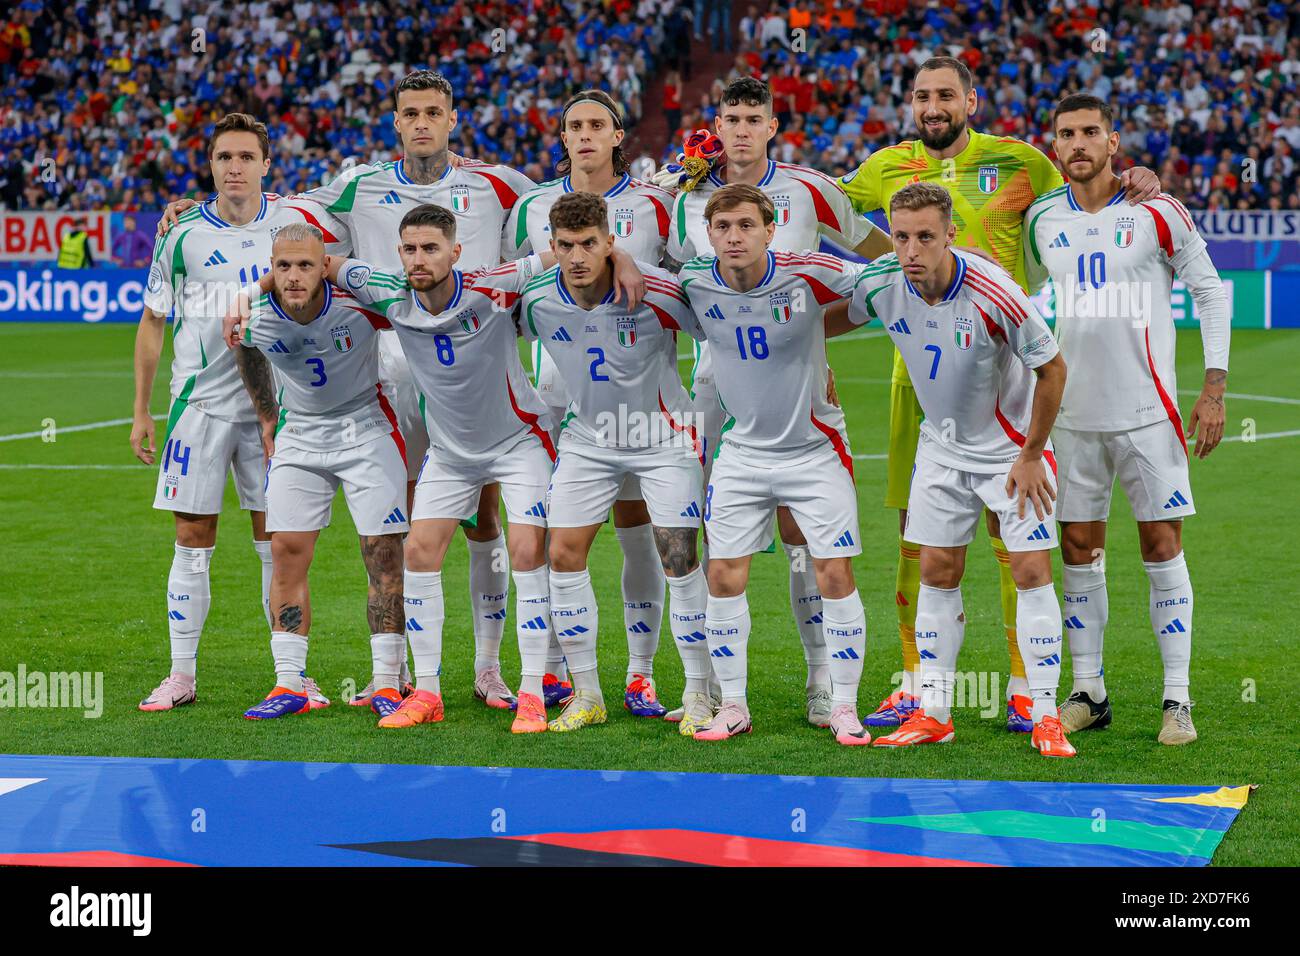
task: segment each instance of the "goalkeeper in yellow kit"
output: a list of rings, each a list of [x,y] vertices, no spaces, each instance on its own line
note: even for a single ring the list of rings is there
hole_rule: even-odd
[[[971,131],[967,123],[979,104],[971,73],[963,62],[951,57],[934,57],[923,63],[914,80],[912,111],[919,138],[879,150],[840,182],[859,214],[888,209],[891,195],[913,181],[931,181],[943,186],[952,194],[957,245],[999,263],[1024,289],[1026,282],[1021,243],[1024,211],[1039,197],[1063,185],[1062,175],[1048,157],[1027,142]],[[896,726],[919,705],[919,677],[914,625],[920,578],[918,546],[903,539],[909,490],[922,413],[901,356],[895,350],[891,383],[891,405],[886,506],[900,511],[900,554],[896,581],[899,630],[903,646],[904,682],[863,722],[869,726]],[[1018,652],[1015,633],[1016,591],[996,517],[986,512],[988,529],[1000,572],[1001,603],[1011,665],[1006,708],[1008,731],[1033,731],[1023,662]],[[1158,178],[1150,169],[1138,168],[1123,173],[1128,201],[1132,205],[1153,198],[1161,192]]]

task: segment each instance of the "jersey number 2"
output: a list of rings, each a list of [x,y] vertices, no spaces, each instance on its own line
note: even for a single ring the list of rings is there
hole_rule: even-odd
[[[606,359],[602,348],[596,347],[592,347],[587,350],[587,354],[594,356],[589,369],[592,382],[609,381],[609,376],[598,372],[598,368],[605,363]]]

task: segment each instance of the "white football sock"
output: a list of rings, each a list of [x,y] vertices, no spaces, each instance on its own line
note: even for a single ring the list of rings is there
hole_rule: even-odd
[[[487,669],[500,666],[499,651],[504,632],[509,579],[507,550],[504,535],[498,535],[494,540],[483,542],[467,539],[470,558],[469,578],[475,645],[474,669],[476,674]]]
[[[209,568],[214,548],[189,548],[176,544],[167,586],[168,625],[172,659],[171,672],[195,677],[197,651],[203,627],[211,602],[210,593]]]
[[[1025,667],[1032,705],[1032,720],[1036,724],[1045,717],[1057,715],[1056,697],[1060,681],[1062,641],[1062,616],[1054,587],[1051,583],[1032,589],[1017,589],[1017,609],[1016,618],[1017,642]]]
[[[857,589],[841,599],[822,598],[824,626],[820,630],[824,632],[829,659],[828,669],[833,705],[848,704],[856,709],[866,643],[865,612]]]
[[[658,647],[662,622],[666,582],[661,559],[654,541],[652,526],[648,524],[634,527],[614,529],[624,556],[621,582],[629,658],[625,682],[630,683],[634,675],[653,676],[654,656]]]
[[[542,679],[546,672],[548,639],[552,633],[551,624],[549,568],[545,565],[533,570],[512,572],[516,595],[516,631],[521,660],[521,676],[520,693],[530,693],[540,698],[543,694]]]
[[[961,587],[950,589],[933,588],[923,583],[919,587],[915,625],[917,651],[919,656],[920,698],[925,713],[943,724],[951,720],[956,664],[964,639],[965,621]]]
[[[796,546],[783,543],[789,563],[789,588],[791,609],[803,648],[807,669],[806,687],[831,685],[832,681],[830,673],[830,653],[823,631],[823,600],[817,582],[811,557],[806,546]]]
[[[698,567],[684,576],[667,578],[670,596],[670,625],[676,647],[682,661],[685,678],[685,693],[707,693],[710,673],[709,651],[705,629],[705,620],[708,595],[703,570]]]
[[[398,633],[376,633],[371,635],[370,642],[372,657],[373,686],[376,691],[385,689],[397,690],[402,659],[406,648],[405,635]]]
[[[580,689],[600,696],[596,645],[598,629],[598,610],[589,572],[585,569],[577,572],[550,572],[551,611],[552,625],[565,655],[575,691]]]
[[[308,636],[279,631],[272,631],[270,643],[278,685],[299,693],[303,692],[303,673],[306,668],[308,645]]]
[[[269,626],[273,628],[275,623],[272,617],[270,607],[270,588],[273,571],[271,541],[254,540],[253,545],[261,563],[261,589],[263,610]]]
[[[442,647],[442,633],[445,615],[444,601],[440,572],[420,572],[407,569],[404,574],[404,605],[406,616],[405,633],[413,654],[416,689],[440,695],[440,682]]]
[[[1072,661],[1073,691],[1086,692],[1094,702],[1100,703],[1106,698],[1103,663],[1104,630],[1108,619],[1108,598],[1104,567],[1100,563],[1084,565],[1063,565],[1064,628]]]
[[[747,645],[751,628],[751,621],[746,593],[730,597],[716,597],[710,594],[707,600],[705,627],[712,666],[721,686],[722,699],[745,704],[747,688]]]
[[[1157,639],[1164,667],[1164,698],[1182,703],[1189,701],[1190,667],[1193,609],[1193,593],[1184,553],[1180,551],[1178,555],[1166,562],[1143,562],[1150,581],[1149,611],[1151,623]]]

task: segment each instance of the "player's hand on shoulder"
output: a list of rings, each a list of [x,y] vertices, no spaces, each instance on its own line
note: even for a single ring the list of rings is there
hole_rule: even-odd
[[[966,255],[978,257],[995,265],[1000,265],[994,257],[984,249],[973,246],[956,246],[955,250]]]
[[[1129,205],[1135,205],[1152,200],[1161,194],[1162,188],[1159,177],[1155,171],[1146,167],[1134,167],[1124,170],[1121,174],[1121,185],[1126,191],[1126,198]]]
[[[616,247],[611,254],[613,265],[614,302],[625,302],[628,311],[635,310],[645,298],[646,286],[644,277],[631,255]]]
[[[142,413],[136,412],[133,417],[133,423],[130,435],[130,444],[133,452],[140,461],[148,465],[155,464],[156,442],[155,422],[147,411]]]
[[[1053,514],[1052,503],[1057,495],[1047,474],[1047,466],[1041,456],[1028,458],[1023,453],[1013,464],[1008,474],[1006,489],[1008,497],[1017,497],[1017,513],[1022,519],[1025,515],[1026,502],[1032,502],[1037,518],[1041,521]]]
[[[454,169],[460,168],[468,162],[468,159],[452,151],[448,150],[447,154],[447,158],[449,166]]]
[[[222,329],[222,337],[227,347],[233,351],[239,348],[245,324],[251,316],[251,305],[247,293],[241,289],[237,294],[233,303],[223,318]]]
[[[194,206],[198,205],[197,201],[191,198],[186,197],[173,201],[167,205],[163,215],[160,219],[157,228],[157,236],[163,236],[177,223],[179,216]]]

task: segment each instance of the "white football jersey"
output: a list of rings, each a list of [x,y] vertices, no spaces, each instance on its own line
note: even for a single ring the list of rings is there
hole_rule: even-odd
[[[675,277],[664,270],[639,261],[647,286],[646,297],[634,311],[613,300],[613,289],[601,303],[588,311],[579,306],[567,289],[558,265],[532,280],[524,290],[521,305],[521,326],[525,336],[543,346],[557,369],[570,401],[562,427],[586,442],[603,447],[644,448],[680,443],[697,444],[688,398],[677,369],[676,332],[682,330],[699,337],[698,322]]]
[[[256,415],[235,363],[234,354],[227,349],[221,335],[222,319],[238,292],[270,270],[272,238],[282,226],[305,221],[322,229],[328,253],[340,252],[341,224],[309,205],[272,194],[263,194],[258,215],[246,225],[235,226],[219,218],[216,200],[201,203],[181,214],[176,225],[157,240],[143,298],[144,305],[159,315],[173,314],[173,359],[170,378],[174,413],[186,404],[226,422],[256,422]]]
[[[1137,206],[1128,205],[1122,188],[1106,207],[1091,215],[1079,207],[1068,185],[1044,195],[1026,211],[1025,260],[1031,290],[1050,280],[1055,302],[1055,332],[1069,371],[1057,424],[1078,431],[1119,431],[1170,419],[1183,432],[1178,409],[1175,367],[1176,334],[1171,304],[1172,278],[1208,255],[1206,245],[1180,201],[1165,194]]]
[[[457,266],[468,272],[497,266],[503,258],[503,230],[510,212],[520,197],[536,185],[528,177],[508,167],[468,161],[456,168],[449,166],[441,179],[425,186],[414,183],[405,174],[402,160],[374,165],[359,165],[340,174],[330,183],[302,194],[302,198],[313,200],[346,225],[351,239],[351,254],[383,271],[400,274],[403,270],[399,254],[399,225],[404,215],[419,204],[433,203],[453,211],[457,220],[457,240],[463,248]]]
[[[769,161],[767,171],[756,186],[772,199],[775,209],[776,230],[769,248],[774,252],[817,252],[824,237],[841,250],[852,251],[877,227],[853,209],[850,199],[835,179],[808,167]],[[695,257],[711,257],[713,253],[704,216],[707,201],[715,190],[726,184],[719,170],[714,170],[691,191],[678,194],[674,203],[667,253],[676,261],[683,263]],[[714,374],[707,347],[697,347],[691,386],[711,387],[714,383]]]
[[[634,179],[625,173],[614,186],[603,194],[609,215],[609,226],[617,246],[639,261],[658,265],[662,259],[668,236],[672,195],[659,187]],[[550,249],[549,213],[556,200],[574,190],[567,176],[540,185],[523,197],[512,211],[506,229],[506,259],[513,259],[531,252],[541,253]],[[556,370],[550,354],[538,342],[533,351],[534,384],[552,407],[568,404],[564,379]]]
[[[387,320],[374,309],[366,308],[351,295],[326,283],[322,309],[312,321],[303,325],[288,315],[272,294],[265,294],[253,306],[250,318],[245,324],[242,345],[262,351],[275,371],[280,413],[275,440],[313,451],[332,451],[365,443],[380,434],[397,433],[396,416],[379,386],[378,363],[379,330],[389,328]]]
[[[966,472],[996,474],[1006,470],[1018,456],[1030,422],[1036,378],[1032,370],[1053,359],[1059,348],[1046,323],[1011,276],[994,263],[953,250],[955,268],[952,284],[941,301],[931,307],[908,281],[895,254],[882,256],[865,269],[858,278],[849,314],[855,324],[879,318],[905,362],[924,416],[918,449],[944,465]]]
[[[820,253],[798,254],[768,251],[766,275],[748,292],[733,291],[725,283],[715,257],[699,257],[683,265],[680,280],[712,355],[719,398],[728,417],[722,427],[722,441],[744,449],[795,457],[830,442],[851,474],[852,468],[842,410],[828,402],[824,317],[826,307],[852,294],[855,278],[863,266]]]
[[[443,463],[479,464],[498,458],[531,433],[555,457],[549,434],[550,415],[527,378],[520,361],[512,312],[527,281],[540,271],[540,258],[532,256],[492,268],[469,272],[454,270],[448,279],[454,286],[453,296],[441,314],[431,315],[399,274],[377,271],[364,261],[348,260],[340,272],[341,284],[361,302],[383,315],[397,332],[419,394],[431,445]]]

